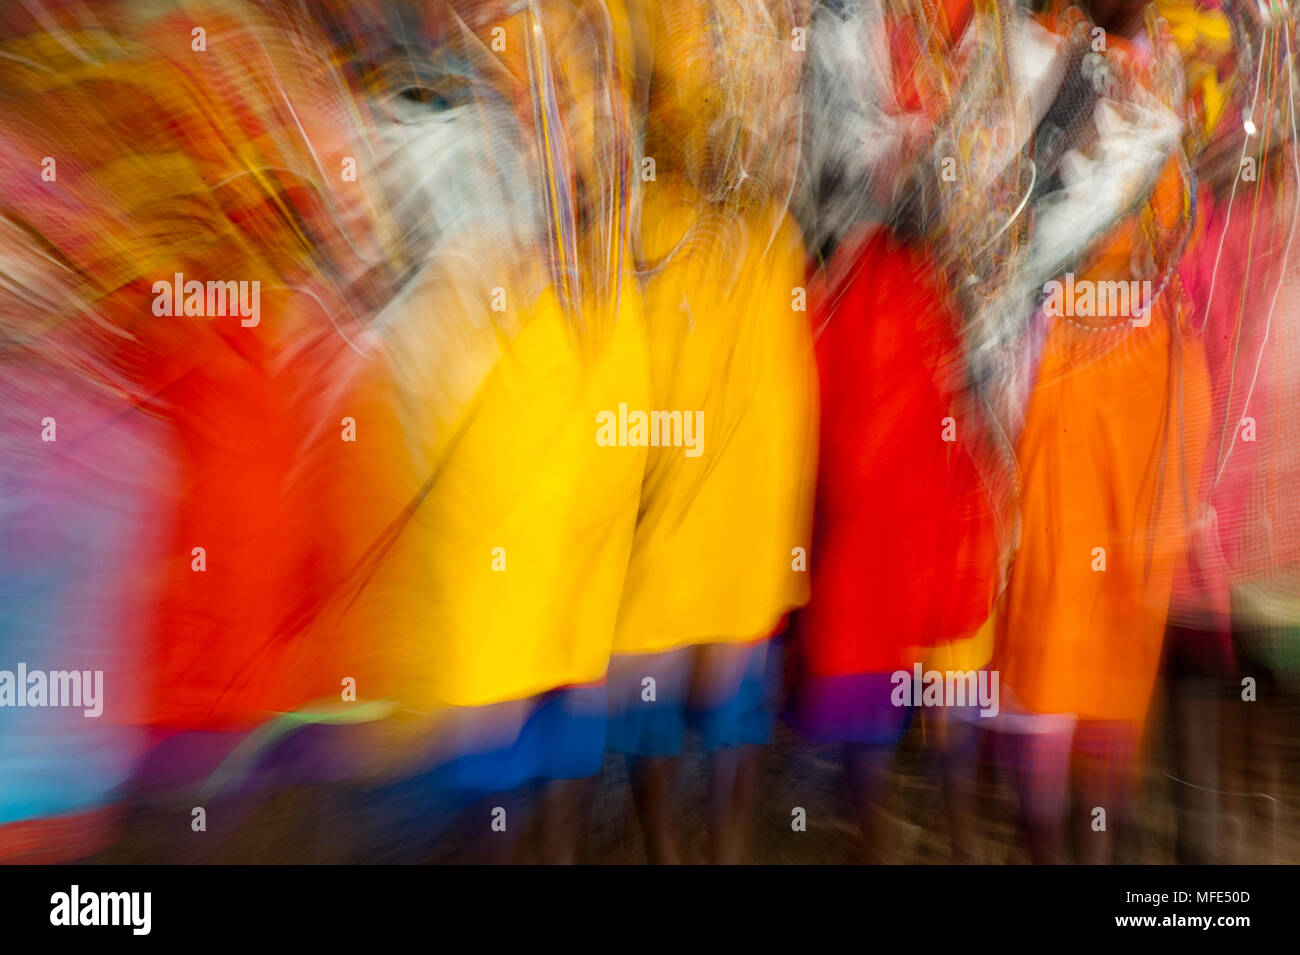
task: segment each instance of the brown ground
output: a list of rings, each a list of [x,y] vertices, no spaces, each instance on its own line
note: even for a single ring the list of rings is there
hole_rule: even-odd
[[[411,839],[386,840],[372,836],[355,807],[366,804],[364,794],[346,787],[300,787],[272,792],[237,819],[220,805],[209,806],[209,832],[188,833],[189,806],[174,801],[136,804],[117,842],[87,862],[324,863],[471,860],[483,857],[452,834],[436,841],[436,849],[414,847]],[[765,755],[749,861],[767,864],[851,863],[862,859],[847,777],[837,746],[810,744],[782,725]],[[1222,725],[1225,771],[1219,827],[1218,862],[1300,863],[1300,748],[1294,731],[1300,705],[1290,702],[1272,712],[1265,726]],[[891,862],[942,863],[950,862],[948,820],[920,721],[916,722],[898,752],[886,817],[883,857]],[[1117,840],[1117,862],[1174,863],[1177,783],[1170,778],[1168,725],[1159,699],[1132,821]],[[645,858],[622,757],[610,755],[596,789],[584,858],[597,863],[643,863]],[[1029,861],[1015,821],[1015,800],[997,773],[986,766],[980,777],[979,861],[998,864]],[[705,756],[693,745],[682,762],[679,818],[687,861],[702,862],[707,856]],[[537,862],[538,835],[530,820],[508,861]],[[795,805],[807,810],[807,832],[792,832],[790,812]],[[422,805],[402,807],[420,827]],[[527,805],[527,799],[502,800],[514,810]],[[1233,713],[1264,713],[1227,708],[1225,722],[1236,720]],[[478,827],[490,807],[479,807],[473,817]]]

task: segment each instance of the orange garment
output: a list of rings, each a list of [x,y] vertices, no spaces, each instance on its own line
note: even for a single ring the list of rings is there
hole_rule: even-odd
[[[1118,318],[1051,318],[1017,453],[1023,486],[1021,542],[999,617],[995,664],[1015,702],[1035,713],[1071,713],[1086,719],[1143,721],[1158,667],[1172,583],[1183,556],[1187,530],[1199,511],[1198,480],[1209,421],[1210,387],[1202,344],[1188,329],[1189,310],[1180,303],[1176,282],[1158,298],[1147,326],[1135,325]],[[1135,224],[1121,225],[1087,273],[1075,277],[1095,281],[1127,279]],[[1158,221],[1179,216],[1179,182],[1170,166],[1155,195]]]

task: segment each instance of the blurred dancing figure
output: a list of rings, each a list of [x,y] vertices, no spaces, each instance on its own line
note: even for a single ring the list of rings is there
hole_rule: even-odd
[[[787,612],[804,603],[816,416],[813,358],[803,295],[804,248],[786,208],[797,156],[799,55],[789,41],[800,5],[764,0],[673,1],[643,6],[652,53],[644,150],[655,171],[641,186],[640,251],[651,362],[650,407],[698,424],[695,450],[667,443],[650,449],[636,533],[616,632],[610,678],[611,748],[629,755],[638,809],[651,861],[672,862],[682,858],[674,827],[676,767],[689,718],[711,754],[710,804],[711,860],[722,863],[741,861],[754,794],[758,746],[769,740],[773,715],[769,683],[779,671],[779,635]]]
[[[1051,107],[1039,125],[1033,151],[1040,187],[1034,200],[1035,235],[1026,267],[1030,280],[1047,282],[1035,318],[1036,373],[1016,451],[1023,485],[1020,543],[999,617],[996,665],[1003,677],[1002,754],[1017,785],[1032,855],[1039,863],[1065,860],[1067,819],[1074,824],[1076,852],[1081,861],[1108,861],[1123,821],[1159,662],[1171,587],[1200,508],[1199,472],[1208,422],[1209,393],[1203,348],[1176,270],[1191,224],[1191,178],[1169,102],[1176,96],[1169,64],[1176,56],[1161,29],[1122,6],[1105,23],[1105,57],[1094,58],[1092,24],[1073,15],[1044,19],[1065,41],[1072,64]],[[1128,300],[1102,292],[1116,283],[1134,291]]]

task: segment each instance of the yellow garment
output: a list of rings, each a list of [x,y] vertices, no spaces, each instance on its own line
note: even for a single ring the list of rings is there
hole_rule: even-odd
[[[706,642],[742,642],[771,634],[784,614],[808,599],[807,554],[815,467],[817,401],[815,367],[806,311],[796,310],[795,289],[803,286],[804,251],[796,227],[776,206],[735,211],[709,210],[688,186],[663,178],[646,190],[642,218],[642,248],[651,270],[646,281],[646,326],[651,358],[652,410],[702,412],[703,433],[699,457],[688,457],[683,447],[650,447],[642,504],[614,646],[617,653],[646,653]]]
[[[973,634],[932,648],[924,658],[924,670],[957,671],[979,670],[990,663],[993,654],[995,633],[995,615],[991,613],[988,618]],[[913,658],[920,658],[926,651],[919,649],[913,652]]]
[[[582,341],[548,288],[525,312],[516,335],[498,334],[499,355],[452,427],[433,425],[439,449],[406,457],[434,463],[433,470],[418,462],[406,475],[375,474],[375,480],[403,486],[400,494],[384,491],[385,501],[418,500],[421,485],[430,480],[428,492],[369,575],[360,596],[343,612],[338,624],[356,648],[359,696],[389,698],[410,709],[427,712],[443,705],[474,706],[518,699],[554,688],[603,680],[635,522],[646,449],[598,445],[596,415],[625,401],[643,407],[649,399],[646,354],[639,295],[629,287],[605,342]],[[451,339],[465,351],[444,360],[465,362],[483,349],[479,330]],[[437,367],[428,368],[429,410],[446,400]],[[403,453],[383,450],[382,436],[371,460],[390,463]]]
[[[1230,24],[1226,15],[1219,9],[1205,7],[1196,0],[1159,0],[1156,5],[1159,15],[1168,21],[1170,34],[1183,56],[1187,87],[1194,98],[1199,92],[1203,114],[1203,134],[1207,137],[1213,133],[1221,117],[1228,98],[1228,91],[1220,85],[1217,69],[1231,54],[1233,44]]]

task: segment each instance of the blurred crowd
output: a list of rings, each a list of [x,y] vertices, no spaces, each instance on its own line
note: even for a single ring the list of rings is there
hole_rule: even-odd
[[[0,861],[205,860],[265,829],[265,808],[281,799],[332,799],[327,832],[298,825],[294,839],[348,838],[355,860],[583,861],[616,764],[638,850],[604,861],[765,861],[754,827],[777,825],[794,839],[821,825],[812,788],[840,787],[861,859],[885,860],[901,762],[924,766],[947,859],[986,863],[990,786],[1007,794],[1017,857],[1043,863],[1121,860],[1158,766],[1174,835],[1160,862],[1296,861],[1292,728],[1300,705],[1300,422],[1300,258],[1294,15],[1286,0],[353,0],[37,0],[0,9],[0,765]],[[836,755],[830,776],[764,784],[802,749]],[[683,837],[683,791],[705,792],[702,851]],[[1245,851],[1241,801],[1271,832],[1268,852]],[[280,862],[274,839],[244,857]]]

